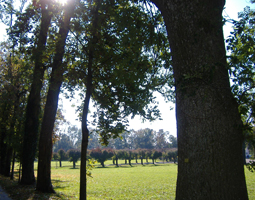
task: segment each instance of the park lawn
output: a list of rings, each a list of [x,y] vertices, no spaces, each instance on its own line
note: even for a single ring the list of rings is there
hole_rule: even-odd
[[[173,164],[169,164],[158,163],[155,165],[150,164],[142,166],[139,164],[135,164],[131,167],[128,165],[124,165],[124,161],[120,161],[121,167],[116,167],[112,165],[112,161],[106,161],[106,168],[102,168],[99,163],[92,171],[93,178],[88,178],[88,187],[87,191],[88,195],[88,200],[103,199],[112,199],[116,200],[121,199],[155,199],[170,200],[175,198],[175,192],[177,173],[177,165]],[[44,194],[34,191],[34,187],[25,188],[17,184],[17,174],[15,183],[7,178],[0,176],[0,185],[5,186],[6,191],[12,195],[11,197],[15,200],[30,200],[35,199],[40,200],[79,199],[79,182],[80,164],[78,161],[76,170],[72,168],[72,163],[67,161],[62,162],[62,167],[60,168],[58,163],[52,160],[52,183],[57,193],[55,194]],[[255,173],[251,173],[245,167],[247,187],[249,195],[249,199],[255,199]],[[37,163],[35,163],[35,171],[37,168]]]
[[[133,164],[133,168],[128,165],[124,165],[124,161],[119,160],[119,164],[122,164],[121,167],[116,167],[112,165],[112,161],[109,160],[105,163],[107,167],[103,169],[100,164],[96,164],[96,168],[92,169],[92,174],[93,178],[88,178],[88,200],[101,199],[171,199],[175,199],[175,192],[177,173],[177,165],[173,164],[159,164],[153,165],[151,164],[142,166],[139,164]],[[52,167],[52,178],[56,177],[57,181],[59,177],[62,182],[53,182],[56,191],[66,194],[70,194],[71,199],[78,199],[79,189],[79,170],[73,170],[70,162],[64,162],[62,168]],[[248,189],[249,199],[255,199],[255,173],[251,173],[245,168],[247,187]],[[77,167],[79,168],[79,163],[77,163]],[[132,163],[136,163],[133,160]],[[57,166],[53,164],[52,166]]]
[[[116,167],[112,165],[105,168],[103,168],[99,165],[91,171],[93,178],[88,178],[88,184],[87,191],[88,199],[138,199],[174,199],[175,195],[175,189],[177,173],[177,166],[174,164],[161,164],[153,165],[151,164],[143,166],[139,164],[131,167],[128,165],[121,165],[121,167]],[[72,169],[72,165],[69,163],[63,162],[63,168],[56,168],[56,163],[52,163],[52,182],[55,188],[56,192],[59,192],[70,195],[70,199],[78,199],[79,195],[79,169]],[[105,165],[113,164],[109,160]],[[120,164],[124,164],[124,162],[120,162]],[[79,163],[77,163],[77,167],[79,167]]]

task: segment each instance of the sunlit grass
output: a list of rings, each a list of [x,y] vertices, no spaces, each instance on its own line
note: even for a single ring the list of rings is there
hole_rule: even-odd
[[[154,165],[150,164],[146,164],[143,166],[132,161],[132,168],[128,165],[124,165],[124,161],[119,161],[120,167],[116,167],[112,165],[112,161],[106,161],[106,168],[102,168],[99,163],[92,171],[93,178],[88,178],[88,186],[87,190],[88,196],[87,200],[106,199],[123,200],[134,199],[144,200],[151,199],[170,200],[175,198],[175,192],[177,172],[177,165],[173,164],[158,164]],[[36,200],[64,199],[79,199],[79,194],[80,164],[78,161],[76,170],[72,168],[72,163],[67,161],[62,162],[63,167],[59,168],[59,164],[52,160],[52,183],[57,194],[43,194],[35,191],[33,186],[25,187],[17,184],[17,172],[16,175],[16,181],[11,181],[7,178],[0,176],[0,185],[5,186],[8,193],[10,193],[13,200],[31,200],[38,199]],[[255,173],[251,173],[245,167],[247,186],[249,195],[249,199],[255,199]],[[35,163],[35,169],[37,169],[37,163]],[[34,175],[38,175],[36,171]]]
[[[112,165],[105,168],[101,168],[100,165],[92,170],[92,174],[93,178],[88,178],[88,186],[87,190],[88,194],[88,199],[174,199],[175,193],[175,186],[177,171],[177,166],[173,164],[164,164],[152,165],[152,164],[141,166],[140,164],[131,166],[127,165],[121,165],[121,167],[116,167]],[[74,199],[79,197],[79,170],[75,169],[72,169],[69,163],[64,162],[62,168],[56,168],[56,164],[53,164],[52,173],[53,184],[55,188],[56,192],[60,192],[68,194]],[[112,164],[109,160],[105,165]],[[120,164],[125,163],[121,161]]]

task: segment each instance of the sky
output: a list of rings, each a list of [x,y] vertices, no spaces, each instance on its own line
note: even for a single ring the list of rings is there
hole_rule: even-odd
[[[167,131],[172,135],[176,136],[177,134],[176,126],[175,109],[175,105],[172,103],[165,103],[164,98],[159,95],[155,94],[159,103],[158,107],[161,113],[161,118],[164,120],[157,120],[153,122],[143,122],[138,116],[131,120],[129,124],[129,129],[140,130],[138,129],[150,128],[156,131],[160,129]],[[69,121],[73,125],[77,125],[80,129],[81,125],[81,122],[77,121],[77,115],[75,112],[75,108],[71,105],[79,105],[79,97],[71,101],[71,102],[63,97],[61,94],[60,99],[60,104],[62,104],[64,112],[63,113],[67,121]],[[249,4],[249,0],[226,0],[225,9],[222,15],[228,19],[237,19],[238,13],[243,10],[243,8]],[[228,35],[231,30],[231,24],[227,23],[224,27],[224,33],[225,39]],[[1,31],[0,36],[0,41],[2,41],[7,37],[4,37],[4,31]],[[4,26],[0,25],[0,30],[4,30]],[[249,5],[253,8],[255,7],[254,5]],[[93,120],[90,117],[89,120]]]

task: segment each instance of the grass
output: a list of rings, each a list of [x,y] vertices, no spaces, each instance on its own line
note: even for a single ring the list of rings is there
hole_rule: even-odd
[[[177,174],[177,165],[173,164],[158,164],[154,165],[150,164],[144,166],[138,165],[134,165],[131,167],[128,165],[121,165],[121,167],[117,167],[113,166],[111,161],[106,162],[107,168],[102,168],[98,163],[92,171],[93,178],[88,178],[88,200],[103,199],[125,200],[132,199],[137,199],[141,200],[146,199],[152,199],[169,200],[174,199],[175,195],[176,180]],[[11,181],[7,178],[0,176],[0,185],[4,187],[6,191],[10,194],[12,199],[16,200],[39,200],[79,199],[79,167],[80,163],[77,163],[77,169],[72,169],[72,163],[66,161],[61,163],[63,167],[56,167],[56,162],[52,162],[52,183],[54,186],[56,194],[43,194],[35,191],[33,186],[20,186],[17,182],[17,173],[15,181]],[[250,172],[245,168],[247,186],[250,199],[255,199],[255,174]],[[119,164],[123,164],[124,162],[120,160]],[[34,167],[37,168],[37,162]]]

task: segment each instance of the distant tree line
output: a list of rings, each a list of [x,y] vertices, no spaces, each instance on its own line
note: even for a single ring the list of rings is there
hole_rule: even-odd
[[[163,162],[172,162],[176,163],[177,162],[178,154],[177,149],[175,148],[160,150],[152,149],[135,149],[137,150],[123,149],[119,150],[108,148],[99,148],[99,147],[88,151],[88,158],[94,159],[102,165],[102,167],[106,167],[105,166],[104,162],[110,159],[112,159],[113,165],[119,166],[119,159],[124,160],[125,160],[125,164],[130,164],[128,165],[132,166],[132,161],[134,162],[133,164],[142,164],[140,165],[148,164],[150,163],[155,164],[157,159],[160,159],[162,163]],[[76,166],[76,162],[81,158],[81,154],[80,150],[75,149],[71,149],[66,152],[62,149],[57,150],[59,151],[53,154],[53,158],[55,161],[59,161],[59,166],[62,167],[62,161],[67,160],[74,163],[73,164],[73,168],[77,167]],[[148,162],[150,158],[151,162]]]
[[[170,133],[161,129],[158,132],[148,128],[144,129],[141,129],[137,131],[133,130],[121,134],[121,138],[110,139],[107,148],[118,150],[123,149],[133,150],[140,149],[150,149],[150,150],[154,149],[161,150],[171,148],[177,148],[177,139],[175,136],[168,134]],[[58,152],[59,148],[67,151],[70,149],[81,149],[81,130],[75,126],[71,126],[67,129],[67,133],[60,134],[58,139],[55,143],[53,147],[54,152]],[[100,138],[99,134],[94,130],[90,130],[88,149],[105,148],[105,146],[101,145]]]

